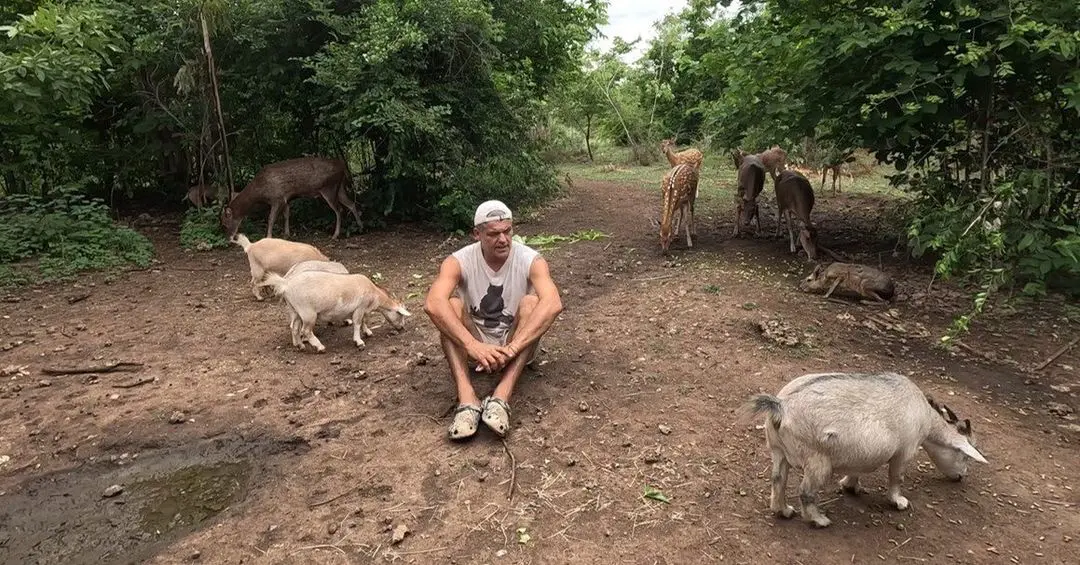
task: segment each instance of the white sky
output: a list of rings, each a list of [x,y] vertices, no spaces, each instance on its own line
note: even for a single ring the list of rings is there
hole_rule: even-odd
[[[636,61],[646,50],[649,42],[655,35],[654,23],[663,18],[666,13],[671,12],[677,13],[687,6],[687,0],[608,0],[608,24],[599,28],[604,37],[598,37],[590,44],[606,52],[612,45],[612,38],[617,36],[629,42],[640,36],[642,40],[634,49],[622,59],[629,63]]]
[[[634,63],[648,47],[648,43],[655,35],[653,24],[661,19],[668,13],[678,13],[688,5],[688,0],[608,0],[608,23],[599,29],[605,37],[597,37],[590,45],[606,52],[612,45],[612,38],[618,36],[629,42],[640,37],[641,41],[622,59],[628,63]],[[727,10],[734,12],[739,8],[739,2],[733,2]]]

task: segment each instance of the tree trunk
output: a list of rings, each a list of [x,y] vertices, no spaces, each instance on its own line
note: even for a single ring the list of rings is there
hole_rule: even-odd
[[[591,147],[591,119],[592,117],[590,113],[587,117],[587,122],[586,126],[585,139],[587,150],[588,155],[590,163],[594,161],[593,153]]]
[[[219,90],[216,78],[216,68],[214,62],[209,36],[208,27],[204,12],[200,11],[200,19],[203,37],[204,49],[206,55],[208,71],[213,91],[215,105],[220,131],[220,140],[222,144],[222,148],[230,199],[230,201],[235,193],[228,148],[227,139],[227,134],[224,123],[220,98]]]

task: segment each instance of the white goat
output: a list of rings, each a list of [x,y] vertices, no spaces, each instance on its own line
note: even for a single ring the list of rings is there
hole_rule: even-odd
[[[342,274],[349,274],[348,270],[342,263],[333,261],[313,260],[306,260],[295,264],[285,273],[284,277],[288,278],[294,274],[311,271],[328,272]]]
[[[771,493],[770,509],[779,517],[790,518],[795,510],[786,503],[786,485],[789,468],[793,466],[804,470],[799,495],[804,520],[821,527],[829,526],[830,521],[817,507],[816,496],[834,472],[846,474],[839,483],[846,492],[860,493],[859,474],[870,473],[888,462],[888,482],[887,499],[898,509],[905,510],[910,502],[899,493],[903,472],[921,444],[937,469],[953,480],[959,480],[967,473],[969,460],[988,463],[972,443],[970,420],[960,421],[948,407],[939,406],[906,377],[894,372],[870,374],[842,373],[806,374],[791,381],[775,395],[755,394],[740,410],[742,420],[764,413],[767,444],[772,454]]]
[[[267,275],[265,284],[273,289],[275,295],[282,295],[290,311],[290,327],[293,345],[302,350],[306,341],[321,353],[326,349],[314,334],[314,327],[317,322],[331,323],[351,319],[353,327],[353,340],[359,348],[365,345],[361,335],[369,336],[373,334],[364,321],[365,314],[378,310],[393,327],[400,330],[404,328],[404,318],[412,315],[401,302],[362,274],[343,274],[320,271],[304,271],[286,278],[273,273]]]
[[[265,274],[270,273],[284,275],[296,264],[306,260],[324,261],[329,262],[329,258],[312,245],[275,238],[265,238],[253,243],[243,234],[237,234],[231,240],[241,246],[247,256],[251,273],[251,283],[253,292],[257,300],[263,300],[260,287],[267,286],[264,280]]]

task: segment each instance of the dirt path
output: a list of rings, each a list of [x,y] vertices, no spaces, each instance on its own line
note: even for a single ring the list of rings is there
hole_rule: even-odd
[[[891,309],[829,302],[792,290],[809,266],[786,253],[787,243],[767,238],[731,239],[726,202],[699,204],[699,236],[692,251],[677,239],[672,258],[661,257],[648,223],[657,195],[614,184],[578,181],[570,195],[518,230],[527,235],[597,229],[613,237],[564,245],[547,253],[567,308],[545,341],[537,370],[528,373],[512,403],[514,427],[507,444],[517,462],[515,496],[507,500],[510,464],[502,443],[485,430],[463,446],[444,439],[453,393],[432,326],[421,310],[422,295],[442,258],[463,242],[419,231],[368,234],[338,243],[319,236],[312,242],[356,272],[380,273],[415,315],[398,335],[383,324],[358,352],[342,328],[320,330],[327,354],[300,353],[291,348],[282,305],[255,301],[247,286],[246,262],[238,248],[194,254],[177,249],[175,224],[149,228],[162,263],[151,270],[23,291],[0,304],[0,458],[0,543],[0,563],[362,563],[380,560],[419,563],[1073,563],[1080,532],[1077,431],[1070,409],[1078,407],[1080,346],[1039,372],[1028,370],[1078,333],[1057,304],[992,317],[968,338],[970,352],[946,353],[932,346],[962,294],[943,288],[926,295],[929,269],[883,260],[906,296]],[[913,508],[900,513],[884,503],[884,470],[864,480],[871,492],[857,499],[824,492],[832,527],[814,531],[799,521],[778,521],[767,513],[769,460],[761,430],[733,426],[731,413],[752,391],[774,391],[802,372],[842,369],[903,371],[972,422],[979,445],[990,460],[958,485],[942,479],[922,454],[904,484]],[[825,238],[846,252],[881,251],[855,238],[874,220],[848,221],[852,209],[880,208],[881,202],[844,196],[820,201],[819,208],[835,227]],[[134,371],[46,377],[40,369],[112,362],[143,363]],[[756,325],[767,318],[783,322],[803,345],[787,347],[763,340]],[[671,503],[642,498],[646,484],[663,492]],[[392,531],[403,525],[409,532],[403,542],[391,545]],[[123,493],[102,497],[114,483]]]

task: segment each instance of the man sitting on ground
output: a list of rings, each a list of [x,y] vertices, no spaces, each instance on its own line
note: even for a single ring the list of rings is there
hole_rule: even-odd
[[[517,380],[538,349],[538,341],[548,330],[562,309],[559,291],[550,275],[547,261],[535,250],[513,239],[512,213],[502,202],[491,200],[481,204],[475,212],[473,236],[477,241],[458,250],[444,260],[426,298],[424,309],[440,332],[440,340],[457,390],[458,404],[448,433],[451,439],[469,438],[476,434],[479,419],[500,436],[504,436],[510,427],[510,409],[508,403]],[[501,377],[492,394],[480,401],[470,381],[469,369],[474,361],[477,371],[492,373],[501,371]]]

